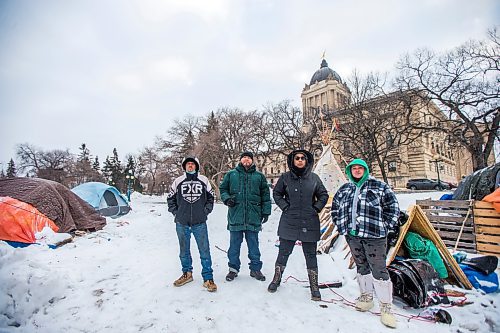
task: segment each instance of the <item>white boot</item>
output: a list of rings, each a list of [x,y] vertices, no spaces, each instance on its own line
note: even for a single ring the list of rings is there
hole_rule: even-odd
[[[355,306],[356,310],[364,312],[372,309],[374,305],[373,300],[373,277],[371,274],[363,275],[358,274],[357,276],[358,284],[360,289],[361,295],[357,299]]]
[[[374,286],[375,292],[380,303],[381,321],[385,326],[392,328],[396,328],[396,319],[394,315],[391,311],[392,304],[393,298],[393,285],[391,280],[374,280],[373,284]]]

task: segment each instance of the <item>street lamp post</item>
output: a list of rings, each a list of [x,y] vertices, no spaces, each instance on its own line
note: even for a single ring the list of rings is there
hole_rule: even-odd
[[[437,173],[437,177],[439,190],[442,190],[443,188],[441,184],[440,175],[440,169],[439,162],[440,162],[444,161],[438,157],[437,155],[433,157],[435,158],[434,160],[430,160],[431,163],[435,163],[437,165],[435,165]]]
[[[131,187],[132,182],[133,184],[134,178],[133,171],[131,170],[129,170],[127,176],[126,174],[127,184],[127,198],[130,203]]]

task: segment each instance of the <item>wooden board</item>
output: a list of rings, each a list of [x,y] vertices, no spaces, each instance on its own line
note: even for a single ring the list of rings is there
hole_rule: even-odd
[[[476,247],[478,252],[484,254],[490,254],[500,256],[500,214],[493,207],[492,203],[481,201],[476,201],[474,204],[474,221],[475,227]]]
[[[408,221],[401,227],[399,236],[395,246],[389,251],[387,259],[387,264],[390,264],[394,259],[403,242],[405,236],[408,231],[411,231],[421,235],[423,237],[432,241],[436,247],[444,263],[449,275],[448,280],[452,283],[467,289],[472,289],[472,285],[463,272],[458,264],[448,250],[445,244],[428,219],[422,209],[419,205],[415,205],[410,208]]]
[[[416,204],[422,208],[420,209],[424,209],[427,207],[440,207],[459,208],[463,208],[467,209],[469,206],[469,201],[463,200],[433,200],[427,199],[425,200],[418,200],[417,199]]]

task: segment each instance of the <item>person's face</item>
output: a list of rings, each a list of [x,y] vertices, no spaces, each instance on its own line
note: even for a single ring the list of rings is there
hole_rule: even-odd
[[[305,154],[299,153],[294,156],[294,162],[293,160],[294,165],[298,168],[304,168],[306,165],[307,163]]]
[[[240,161],[242,165],[246,168],[250,167],[252,165],[253,161],[249,156],[243,156]]]
[[[196,169],[196,164],[193,162],[187,162],[186,165],[186,171],[191,172],[195,171]]]
[[[359,165],[353,165],[351,168],[351,173],[354,178],[362,178],[363,174],[364,176],[365,169],[363,166]]]

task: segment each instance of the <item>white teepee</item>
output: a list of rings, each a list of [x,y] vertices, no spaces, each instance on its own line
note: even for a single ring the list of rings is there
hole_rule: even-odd
[[[320,241],[319,240],[317,250],[322,253],[326,252],[331,247],[331,243],[338,237],[338,232],[336,231],[336,227],[333,223],[331,217],[331,205],[333,197],[336,192],[347,180],[344,173],[338,165],[332,152],[331,144],[323,145],[322,154],[315,167],[314,171],[321,179],[329,194],[329,199],[327,204],[320,214],[321,230],[322,235]]]

